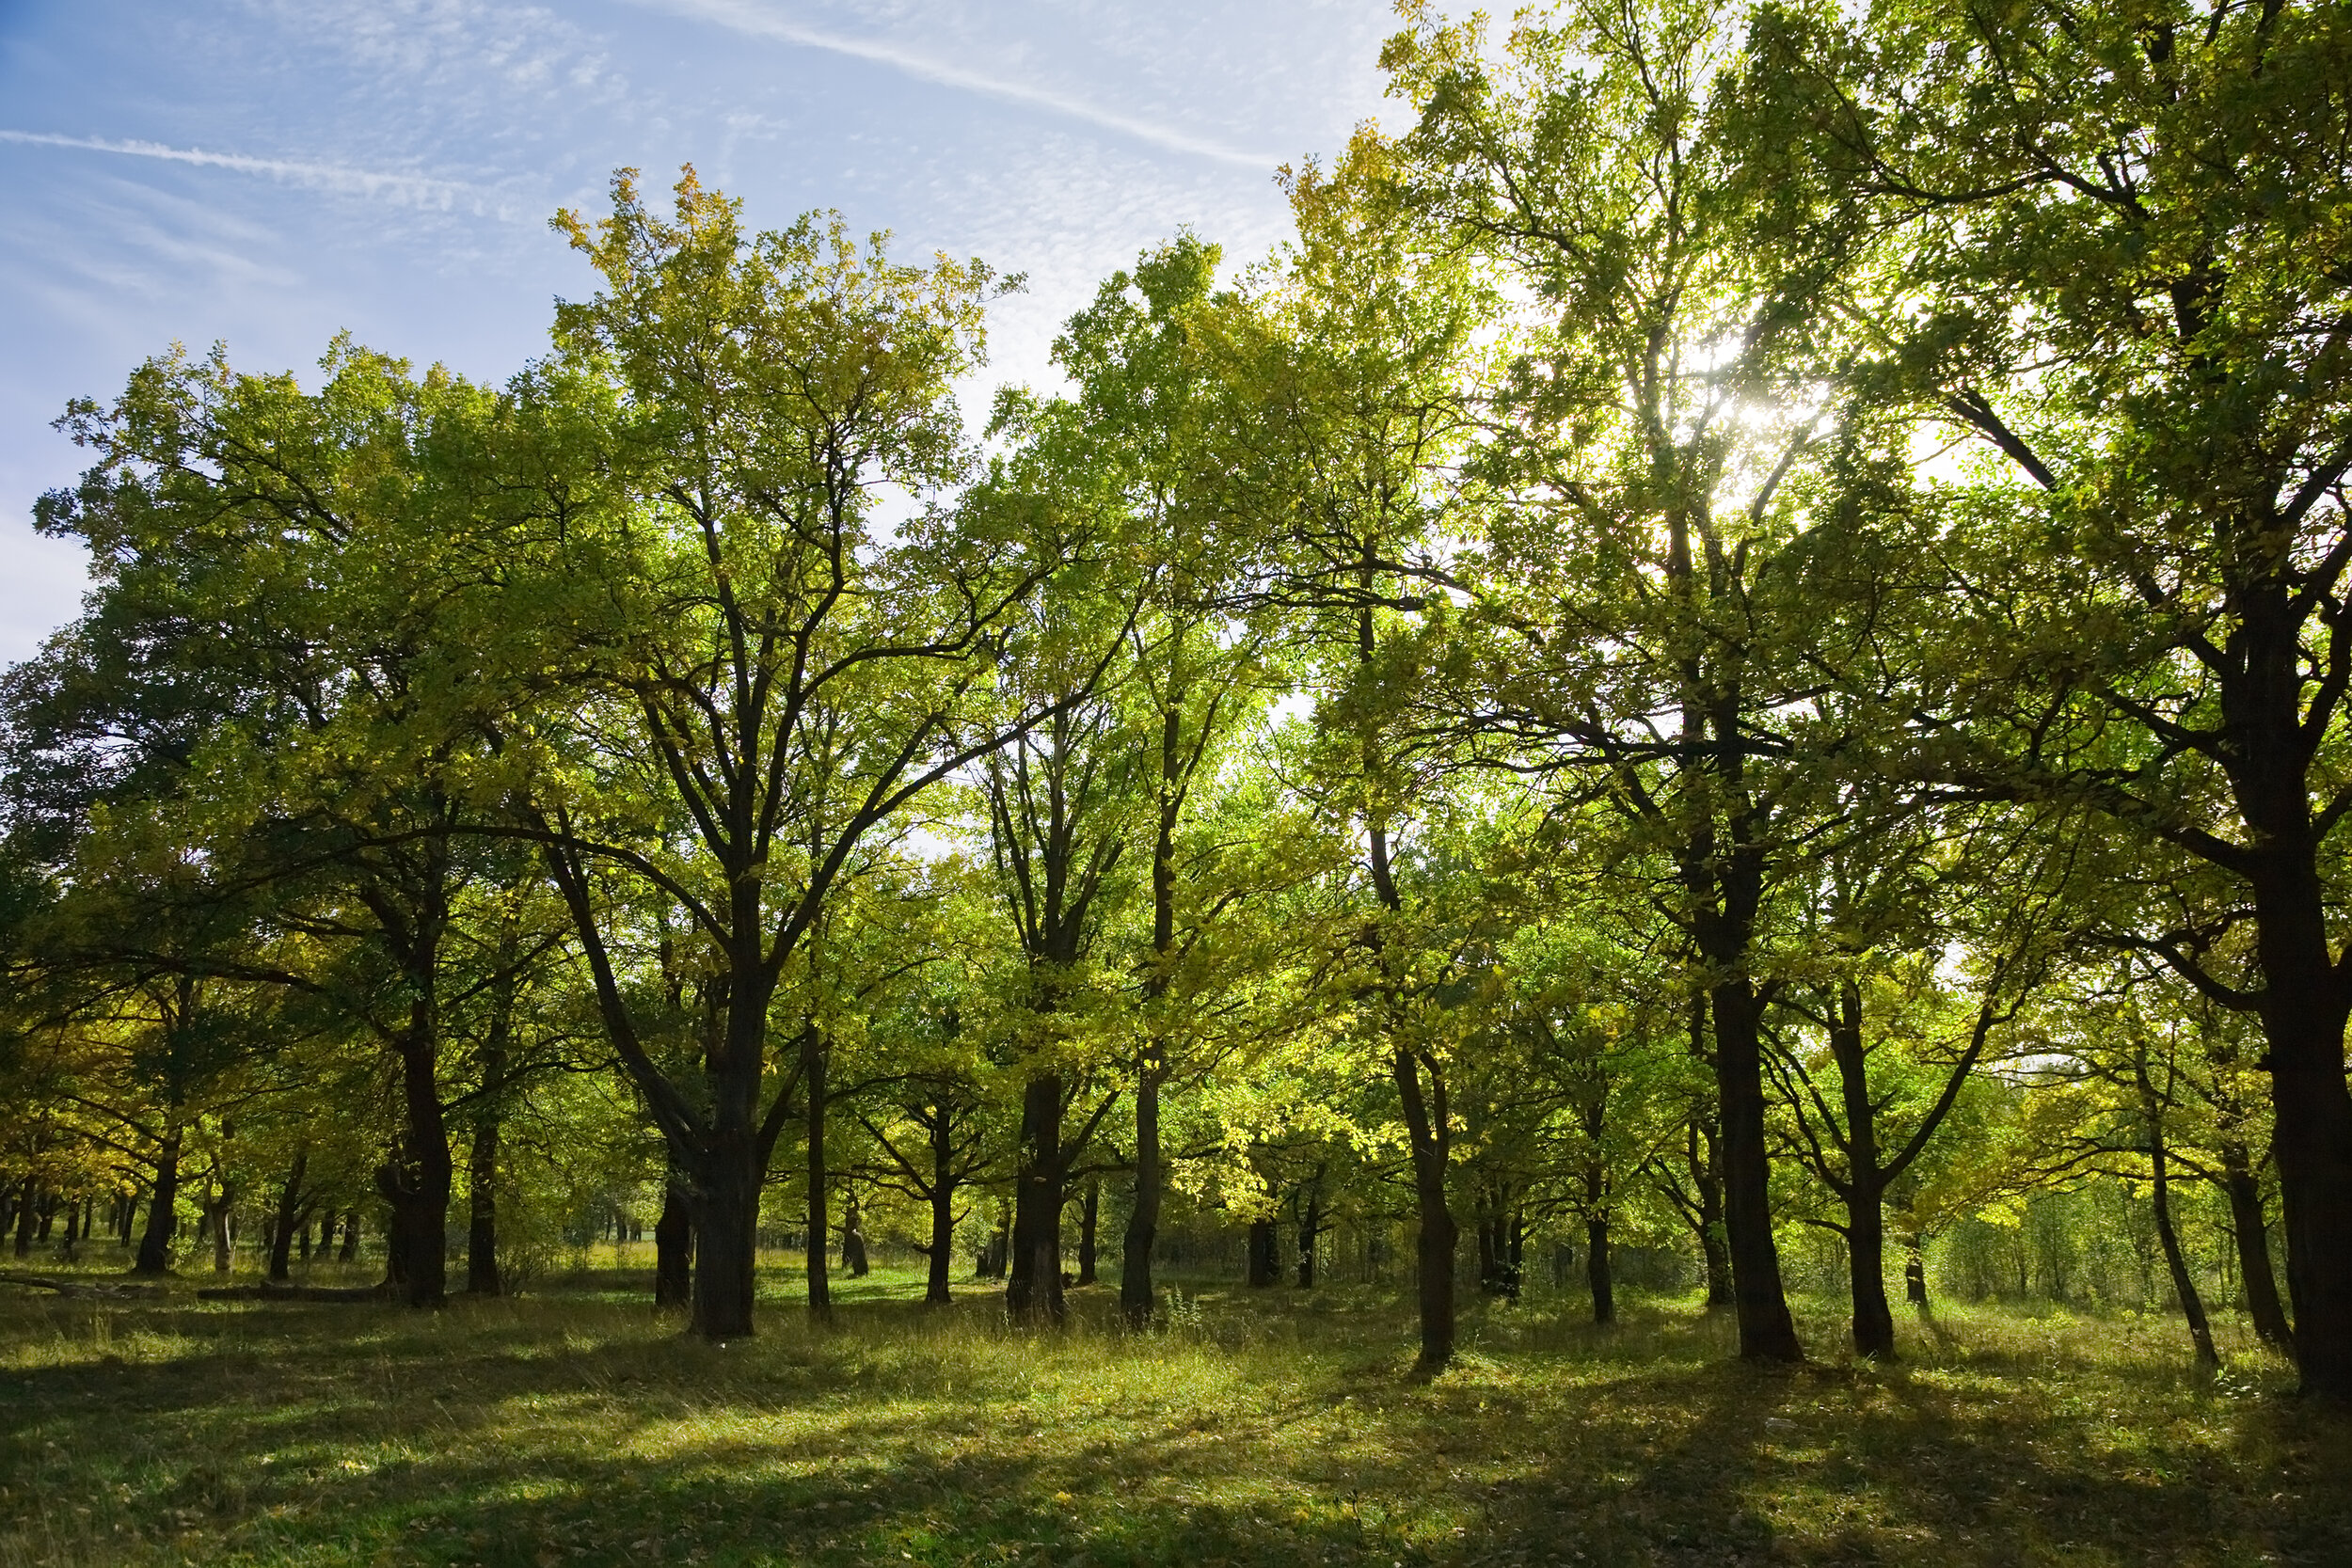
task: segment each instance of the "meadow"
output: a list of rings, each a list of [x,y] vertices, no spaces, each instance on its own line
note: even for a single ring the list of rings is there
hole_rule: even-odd
[[[1685,1300],[1634,1297],[1613,1328],[1581,1323],[1576,1294],[1473,1307],[1457,1364],[1431,1382],[1409,1377],[1410,1303],[1367,1288],[1246,1291],[1223,1282],[1179,1288],[1166,1329],[1139,1336],[1112,1327],[1109,1292],[1082,1290],[1067,1334],[1011,1331],[993,1292],[973,1284],[951,1309],[925,1311],[913,1273],[887,1269],[847,1285],[833,1326],[809,1324],[774,1270],[758,1338],[714,1346],[685,1338],[613,1272],[550,1279],[539,1293],[420,1312],[393,1306],[197,1301],[190,1286],[152,1298],[108,1301],[0,1287],[0,1564],[474,1564],[541,1568],[575,1563],[1263,1564],[2342,1564],[2352,1560],[2352,1426],[2289,1396],[2293,1372],[2225,1324],[2225,1372],[2195,1376],[2175,1320],[1952,1305],[1903,1321],[1900,1360],[1862,1365],[1839,1356],[1836,1303],[1800,1303],[1815,1362],[1795,1370],[1760,1370],[1728,1359],[1729,1323]]]

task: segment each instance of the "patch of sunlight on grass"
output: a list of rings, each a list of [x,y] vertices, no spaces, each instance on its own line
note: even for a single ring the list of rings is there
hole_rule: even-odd
[[[421,1315],[380,1307],[111,1305],[0,1302],[0,1568],[18,1563],[1968,1563],[2352,1561],[2352,1480],[2342,1426],[2280,1397],[2292,1371],[2231,1339],[2232,1370],[2200,1380],[2170,1322],[1954,1305],[1903,1324],[1906,1359],[1882,1367],[1844,1356],[1833,1303],[1798,1304],[1819,1361],[1791,1371],[1732,1363],[1728,1323],[1686,1302],[1633,1298],[1618,1324],[1597,1329],[1560,1298],[1467,1308],[1463,1354],[1437,1379],[1413,1382],[1406,1305],[1383,1291],[1194,1290],[1181,1332],[1127,1334],[1104,1292],[1077,1291],[1067,1334],[1016,1332],[989,1295],[925,1311],[914,1273],[854,1282],[826,1327],[784,1302],[765,1306],[761,1335],[720,1348],[687,1339],[592,1268],[572,1288]]]

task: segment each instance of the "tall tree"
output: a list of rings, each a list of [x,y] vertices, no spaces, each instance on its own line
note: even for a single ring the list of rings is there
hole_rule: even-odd
[[[2352,554],[2344,485],[2352,450],[2352,243],[2333,217],[2352,189],[2352,19],[2335,5],[2163,3],[2113,11],[2046,2],[1999,8],[1899,0],[1848,22],[1810,8],[1766,11],[1755,55],[1759,135],[1751,155],[1791,188],[1818,184],[1851,204],[1885,240],[1882,264],[1839,309],[1869,335],[1884,371],[1879,387],[1935,434],[1976,441],[1989,461],[1954,475],[1920,474],[1912,511],[1943,591],[1935,661],[1920,674],[1931,768],[1992,791],[2087,802],[2115,826],[2230,880],[2252,941],[2245,950],[2188,932],[2151,936],[2150,946],[2221,1004],[2257,1015],[2268,1047],[2298,1360],[2307,1390],[2352,1399],[2352,1106],[2343,1050],[2352,971],[2340,871],[2352,780],[2345,768]]]
[[[1479,733],[1497,756],[1616,803],[1629,841],[1670,858],[1678,882],[1672,903],[1704,980],[1720,1123],[1724,1213],[1743,1356],[1786,1361],[1802,1355],[1783,1291],[1771,1210],[1761,1026],[1780,985],[1762,945],[1775,891],[1817,820],[1815,632],[1837,623],[1802,569],[1809,551],[1790,480],[1818,436],[1820,390],[1805,385],[1806,297],[1838,256],[1835,234],[1810,231],[1804,245],[1773,243],[1724,131],[1720,102],[1739,58],[1735,17],[1713,4],[1592,2],[1518,27],[1501,61],[1488,59],[1479,23],[1442,27],[1421,7],[1383,58],[1421,119],[1400,148],[1405,195],[1522,282],[1533,302],[1483,463],[1510,503],[1497,513],[1469,626],[1493,628],[1493,641],[1458,641],[1455,672],[1428,690],[1434,719]]]
[[[555,667],[532,736],[536,780],[518,830],[540,839],[573,918],[610,1037],[674,1150],[696,1225],[693,1327],[713,1339],[753,1330],[755,1233],[762,1180],[789,1112],[796,1062],[773,1060],[771,1013],[780,982],[827,909],[862,842],[934,784],[1001,743],[1001,731],[967,728],[965,704],[993,676],[1004,610],[1040,574],[933,510],[887,533],[877,515],[878,492],[922,495],[965,473],[965,443],[949,386],[980,356],[980,313],[994,279],[980,263],[903,267],[815,216],[778,232],[746,233],[738,204],[704,188],[688,169],[666,220],[645,206],[631,171],[615,176],[610,218],[560,214],[557,224],[597,268],[605,292],[557,311],[562,361],[538,384],[534,407],[549,445],[542,569],[517,587],[509,618],[533,634],[517,657]],[[716,1017],[697,1072],[674,1072],[652,1053],[631,996],[605,879],[654,889],[691,922]]]

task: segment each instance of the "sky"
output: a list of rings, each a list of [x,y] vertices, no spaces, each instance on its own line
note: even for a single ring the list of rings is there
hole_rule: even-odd
[[[1383,111],[1377,49],[1396,23],[1383,0],[585,0],[544,7],[486,0],[0,0],[0,662],[22,658],[77,611],[86,578],[79,546],[33,532],[32,501],[78,474],[84,455],[50,425],[72,396],[112,397],[138,362],[181,341],[197,353],[223,341],[234,368],[307,375],[339,330],[384,352],[499,381],[542,350],[554,299],[592,293],[589,267],[547,225],[557,207],[599,208],[612,168],[639,166],[659,191],[684,162],[745,206],[754,227],[778,229],[809,209],[839,209],[854,230],[890,230],[894,254],[977,256],[1030,284],[993,310],[985,382],[1049,383],[1051,336],[1104,276],[1184,227],[1225,246],[1229,262],[1261,257],[1286,230],[1277,166],[1340,151],[1352,126]]]

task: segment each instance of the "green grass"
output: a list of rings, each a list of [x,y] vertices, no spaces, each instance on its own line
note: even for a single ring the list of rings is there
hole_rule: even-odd
[[[1110,1328],[1104,1292],[1078,1292],[1079,1321],[1062,1337],[1009,1332],[988,1293],[926,1313],[914,1276],[887,1272],[852,1286],[830,1332],[771,1302],[758,1339],[708,1347],[592,1277],[511,1302],[461,1302],[436,1315],[377,1306],[88,1302],[0,1287],[0,1563],[823,1563],[2352,1564],[2352,1427],[2284,1397],[2288,1370],[2238,1342],[2220,1380],[2193,1377],[2176,1322],[1954,1308],[1905,1325],[1905,1359],[1885,1368],[1844,1362],[1830,1304],[1805,1315],[1815,1365],[1774,1373],[1727,1360],[1727,1324],[1679,1303],[1641,1303],[1612,1331],[1576,1323],[1574,1301],[1471,1311],[1458,1365],[1431,1384],[1407,1378],[1409,1321],[1394,1297],[1356,1290],[1254,1292],[1203,1287],[1179,1331],[1132,1338]]]

